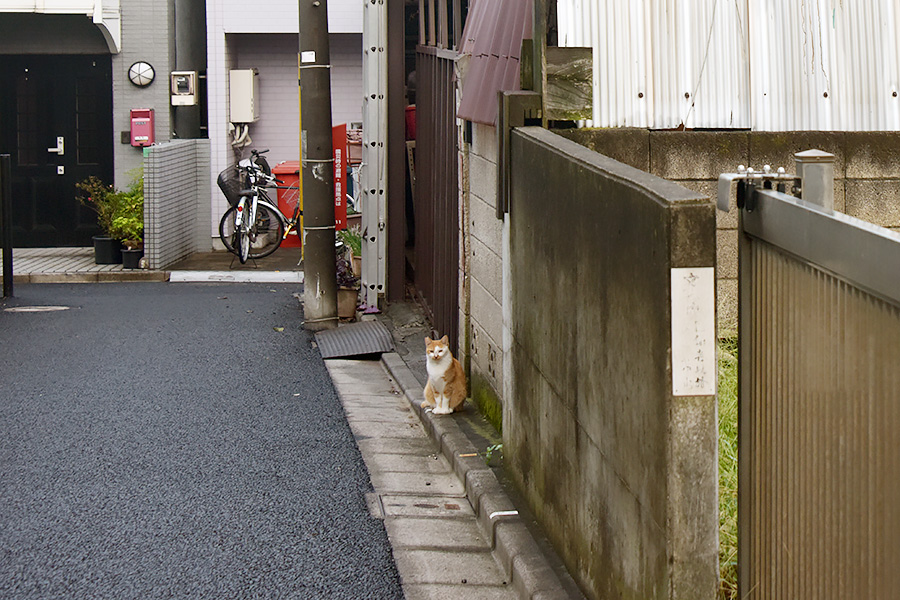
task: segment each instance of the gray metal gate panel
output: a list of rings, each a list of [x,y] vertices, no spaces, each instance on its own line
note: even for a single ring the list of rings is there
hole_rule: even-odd
[[[742,213],[740,251],[739,560],[739,598],[892,598],[900,587],[900,563],[896,555],[900,531],[900,347],[900,236],[844,215],[827,213],[782,194],[760,191],[756,210]]]
[[[455,115],[456,99],[454,76],[454,52],[419,45],[417,49],[417,114],[415,224],[416,237],[415,282],[424,299],[434,327],[439,333],[448,335],[454,353],[458,336],[458,295],[459,229],[457,132]]]

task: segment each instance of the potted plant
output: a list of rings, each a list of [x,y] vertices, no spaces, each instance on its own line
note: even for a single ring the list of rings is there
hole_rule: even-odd
[[[132,182],[127,192],[120,192],[121,200],[111,225],[111,236],[121,241],[124,248],[122,252],[122,260],[124,268],[134,269],[139,267],[143,252],[144,213],[143,208],[143,177],[139,174]]]
[[[359,291],[359,278],[353,274],[349,261],[345,257],[338,255],[336,261],[337,291],[337,309],[339,318],[355,318]]]
[[[112,234],[112,225],[122,199],[120,194],[115,191],[112,186],[108,186],[95,176],[90,177],[75,186],[84,193],[77,198],[83,205],[87,206],[96,212],[101,235],[92,237],[96,264],[118,264],[122,262],[120,242]]]
[[[346,248],[350,250],[352,271],[354,275],[361,276],[361,257],[362,235],[359,227],[355,226],[339,231],[338,236]]]

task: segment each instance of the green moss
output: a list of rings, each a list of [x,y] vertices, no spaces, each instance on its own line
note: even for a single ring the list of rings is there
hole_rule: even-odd
[[[498,396],[491,385],[483,376],[476,372],[472,372],[471,379],[471,388],[472,402],[483,416],[488,420],[498,433],[502,433],[502,404]]]

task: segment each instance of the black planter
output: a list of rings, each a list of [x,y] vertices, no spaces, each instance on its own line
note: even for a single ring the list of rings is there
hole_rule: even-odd
[[[124,249],[121,251],[123,268],[128,269],[137,269],[140,265],[140,260],[144,254],[143,249]]]
[[[122,264],[122,247],[120,241],[108,237],[98,236],[92,238],[94,244],[95,264]]]

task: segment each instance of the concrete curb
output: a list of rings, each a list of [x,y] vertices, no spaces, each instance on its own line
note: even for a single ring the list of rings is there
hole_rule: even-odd
[[[528,529],[517,514],[497,514],[517,510],[492,471],[477,454],[476,448],[452,418],[437,417],[421,408],[423,388],[398,353],[382,354],[382,362],[399,386],[423,425],[466,488],[466,495],[475,512],[479,526],[490,541],[493,553],[520,598],[538,600],[568,600],[570,596],[545,557]]]
[[[66,273],[41,273],[14,275],[13,282],[17,284],[42,283],[93,283],[116,282],[164,282],[169,280],[169,271],[153,271],[135,270],[133,271],[109,271]]]

